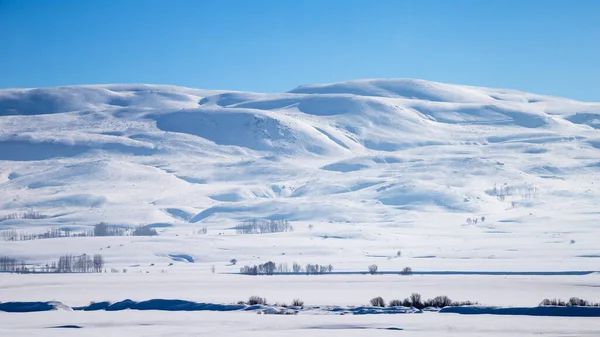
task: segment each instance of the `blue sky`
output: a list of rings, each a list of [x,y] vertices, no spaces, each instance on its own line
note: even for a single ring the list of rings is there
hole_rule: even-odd
[[[272,0],[207,1],[161,0],[76,0],[46,1],[0,0],[0,88],[107,83],[144,83],[175,84],[200,88],[276,92],[285,91],[304,84],[382,77],[406,77],[464,84],[512,88],[591,101],[600,101],[600,0],[559,1],[549,0],[361,0],[304,0],[300,1]]]

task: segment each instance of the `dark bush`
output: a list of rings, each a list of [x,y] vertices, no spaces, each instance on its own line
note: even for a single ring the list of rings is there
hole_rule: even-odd
[[[376,298],[372,298],[370,301],[371,306],[376,307],[384,307],[387,305],[382,297],[374,297]]]
[[[374,264],[373,264],[368,267],[369,274],[370,273],[372,275],[376,274],[378,270],[378,266]]]
[[[292,302],[292,306],[297,307],[302,307],[304,306],[304,302],[299,299],[294,299]]]
[[[251,296],[248,301],[247,304],[250,305],[266,305],[266,299],[258,296]]]
[[[412,275],[412,268],[408,267],[404,267],[400,273],[402,275],[409,276],[407,275]]]
[[[400,300],[391,300],[388,305],[390,307],[399,307],[403,306],[403,302]]]

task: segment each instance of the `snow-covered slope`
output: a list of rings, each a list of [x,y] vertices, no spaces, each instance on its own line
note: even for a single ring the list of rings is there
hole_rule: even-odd
[[[100,85],[0,91],[0,215],[33,210],[49,217],[36,220],[7,220],[0,222],[0,228],[83,227],[102,221],[114,224],[134,225],[160,223],[179,228],[207,227],[221,230],[247,218],[286,219],[303,224],[323,222],[321,230],[341,232],[360,223],[362,240],[370,241],[385,228],[398,228],[403,235],[418,227],[426,235],[446,233],[466,238],[489,237],[505,232],[534,237],[568,234],[579,241],[597,233],[600,161],[600,103],[588,103],[509,90],[463,86],[409,79],[380,79],[302,86],[285,93],[271,94],[199,90],[173,86],[143,85]],[[486,218],[485,224],[466,226],[466,218]],[[430,240],[422,250],[425,254],[441,244]]]

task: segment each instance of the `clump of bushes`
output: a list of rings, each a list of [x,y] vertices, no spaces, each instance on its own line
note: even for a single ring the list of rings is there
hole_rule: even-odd
[[[413,271],[412,273],[412,268],[410,267],[406,267],[401,270],[400,274],[406,276],[412,275]]]
[[[293,300],[291,305],[294,307],[302,307],[304,306],[304,302],[299,299],[295,299]]]
[[[593,307],[600,307],[600,303],[596,303],[581,299],[576,297],[572,297],[567,301],[563,301],[559,299],[545,299],[538,305],[541,306],[559,306],[563,307],[570,306]]]
[[[258,296],[251,296],[246,303],[248,305],[266,305],[267,303],[266,298],[262,298]]]
[[[388,307],[413,307],[417,309],[432,308],[442,308],[450,306],[461,306],[478,305],[478,302],[464,301],[452,301],[449,297],[445,296],[438,296],[434,298],[423,301],[421,295],[417,293],[413,293],[410,297],[406,298],[403,300],[397,300],[397,299],[389,301]],[[371,299],[371,305],[374,306],[385,307],[385,301],[380,296],[375,298]]]

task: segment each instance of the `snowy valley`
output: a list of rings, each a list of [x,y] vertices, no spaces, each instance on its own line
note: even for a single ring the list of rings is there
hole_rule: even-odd
[[[389,300],[419,292],[428,298],[444,294],[456,300],[473,300],[485,305],[534,307],[545,298],[581,297],[599,303],[600,240],[600,103],[577,101],[510,90],[454,85],[413,79],[374,79],[301,86],[284,93],[258,93],[195,89],[162,85],[102,85],[0,90],[0,234],[0,255],[26,262],[29,269],[40,270],[63,255],[102,254],[107,272],[84,274],[0,274],[0,301],[57,301],[73,306],[89,305],[90,301],[148,300],[158,298],[182,299],[197,302],[231,304],[255,295],[264,296],[273,304],[300,298],[312,306],[361,306],[377,295]],[[286,275],[258,276],[238,275],[242,266],[271,262],[290,265],[315,263],[334,267],[331,275]],[[294,230],[274,233],[242,234],[235,227],[252,219],[289,222]],[[119,229],[150,228],[157,231],[155,236],[81,236],[102,222]],[[317,332],[346,328],[365,336],[385,318],[373,318],[354,327],[345,321]],[[17,236],[42,234],[50,230],[73,233],[70,237],[19,240]],[[412,321],[403,314],[404,329],[418,331],[431,322],[422,317]],[[290,336],[295,329],[312,329],[304,324],[288,322]],[[225,317],[243,322],[250,318],[238,312]],[[591,321],[569,321],[593,332]],[[379,275],[368,275],[368,265],[378,265]],[[405,266],[413,269],[412,276],[398,275]],[[72,313],[60,312],[60,321],[68,321]],[[440,314],[441,326],[453,316]],[[532,323],[520,316],[524,326]]]

